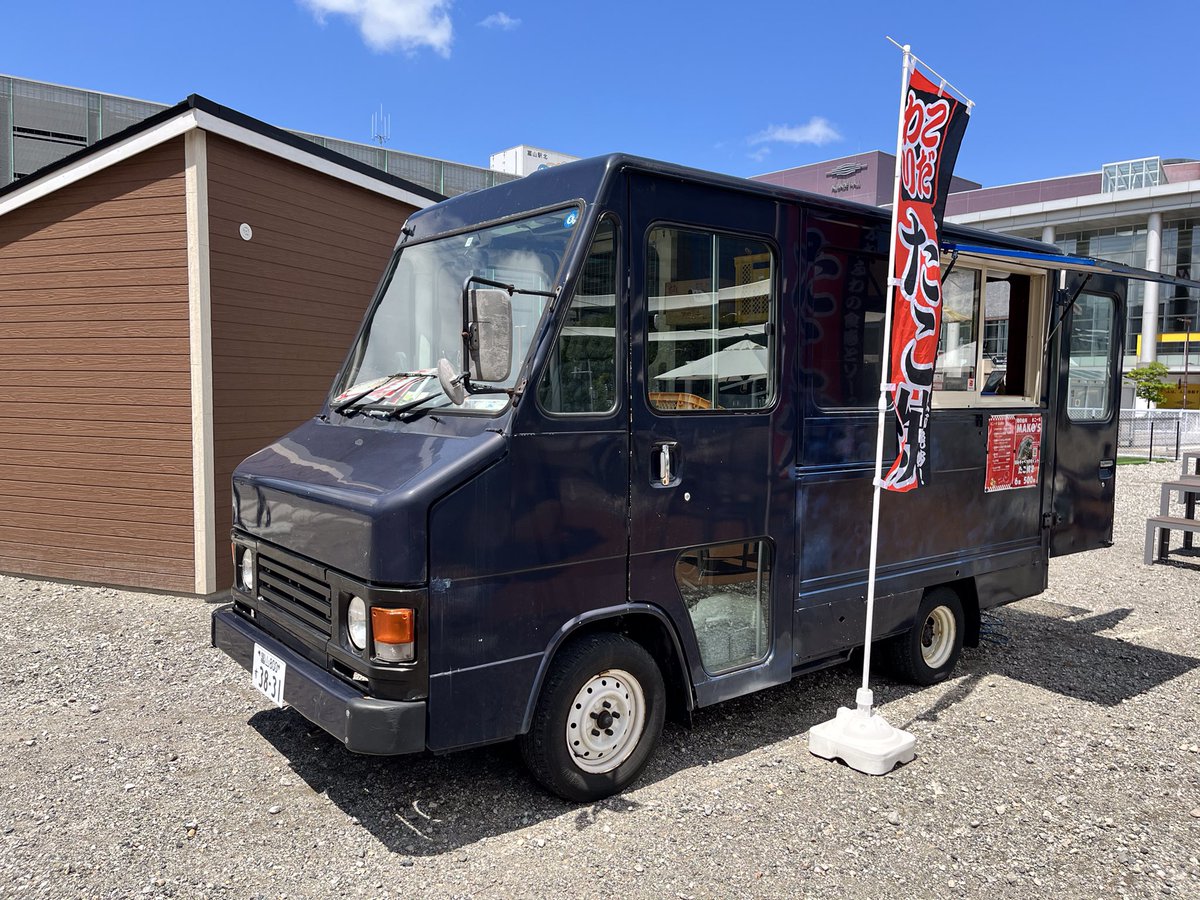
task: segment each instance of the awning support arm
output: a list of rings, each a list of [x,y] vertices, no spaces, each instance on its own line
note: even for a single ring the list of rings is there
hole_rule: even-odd
[[[941,273],[940,277],[943,284],[952,272],[957,261],[958,260],[959,252],[957,248],[952,250],[951,260],[948,265]]]

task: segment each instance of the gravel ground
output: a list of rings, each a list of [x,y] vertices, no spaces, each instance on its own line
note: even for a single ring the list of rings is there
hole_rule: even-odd
[[[1200,895],[1200,556],[1146,568],[1141,561],[1145,517],[1158,509],[1158,482],[1179,470],[1166,463],[1120,468],[1115,547],[1052,562],[1049,592],[999,611],[990,627],[994,640],[964,654],[955,680],[918,692],[880,678],[874,687],[884,715],[917,735],[918,760],[883,777],[869,777],[809,755],[804,732],[853,699],[858,671],[844,666],[698,713],[691,730],[669,723],[659,753],[633,791],[594,806],[571,806],[534,788],[510,745],[453,755],[382,760],[352,756],[293,711],[270,708],[240,668],[208,646],[210,606],[197,600],[0,577],[0,897],[640,896],[678,898],[765,896],[1062,897]]]

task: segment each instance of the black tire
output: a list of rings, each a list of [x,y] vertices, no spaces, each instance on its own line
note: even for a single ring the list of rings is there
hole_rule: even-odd
[[[890,640],[885,646],[889,668],[895,676],[904,681],[919,685],[931,685],[945,680],[955,667],[963,647],[965,624],[961,599],[951,588],[939,587],[929,591],[922,600],[913,624],[909,631]]]
[[[663,677],[653,658],[641,645],[621,635],[606,633],[586,636],[566,645],[557,653],[539,696],[529,732],[517,738],[520,752],[534,779],[547,789],[569,801],[591,802],[616,794],[635,780],[652,755],[662,731],[666,699]],[[580,734],[579,728],[587,724],[585,738],[569,744],[567,734]]]

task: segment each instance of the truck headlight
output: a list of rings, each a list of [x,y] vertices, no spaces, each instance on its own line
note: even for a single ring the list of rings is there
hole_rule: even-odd
[[[362,650],[366,647],[367,639],[367,611],[365,602],[361,597],[353,596],[350,600],[347,611],[347,629],[351,644],[358,650]]]
[[[240,561],[239,572],[239,587],[246,593],[253,594],[255,589],[255,577],[254,552],[249,548],[245,548],[242,552]]]

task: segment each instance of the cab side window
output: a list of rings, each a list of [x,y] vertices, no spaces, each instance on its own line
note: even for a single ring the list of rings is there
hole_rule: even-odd
[[[560,333],[538,388],[539,403],[545,411],[558,414],[594,414],[611,412],[617,405],[617,330],[616,326],[617,260],[617,227],[611,219],[605,219],[599,225]]]
[[[649,231],[647,253],[648,332],[646,346],[648,399],[653,409],[678,412],[726,409],[762,409],[772,404],[776,387],[774,332],[775,262],[771,248],[762,241],[731,235],[660,226]]]

